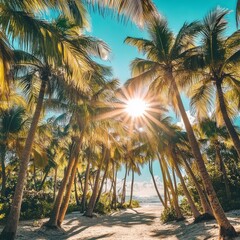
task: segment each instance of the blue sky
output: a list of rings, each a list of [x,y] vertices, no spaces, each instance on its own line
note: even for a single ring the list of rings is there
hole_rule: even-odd
[[[123,43],[125,38],[128,36],[147,38],[147,34],[145,31],[138,28],[131,22],[126,23],[119,22],[115,19],[109,16],[102,17],[97,13],[91,12],[92,25],[91,34],[107,42],[112,50],[111,58],[107,64],[113,67],[114,77],[117,77],[123,84],[130,76],[129,64],[132,60],[139,55],[136,49]],[[175,32],[176,32],[180,29],[184,22],[190,22],[196,20],[201,20],[209,11],[218,6],[232,10],[232,11],[228,16],[229,25],[228,34],[233,33],[236,29],[234,10],[236,4],[236,0],[203,0],[199,1],[193,0],[156,0],[154,1],[160,13],[166,17],[169,23],[170,28]],[[142,176],[136,176],[136,181],[150,181],[150,175],[148,171],[148,167],[147,166],[142,169]],[[154,169],[155,175],[160,175],[161,178],[159,166],[157,160],[154,164]],[[121,180],[124,171],[120,171],[119,177]],[[185,100],[186,110],[188,110],[187,100],[186,102]]]

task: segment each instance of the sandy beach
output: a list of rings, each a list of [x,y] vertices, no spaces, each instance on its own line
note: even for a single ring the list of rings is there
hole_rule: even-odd
[[[157,206],[146,206],[138,208],[120,211],[107,216],[100,216],[92,218],[86,218],[75,212],[68,215],[63,225],[64,232],[58,232],[51,230],[40,228],[41,224],[45,222],[46,219],[38,221],[21,221],[17,233],[17,240],[24,240],[34,239],[39,240],[62,240],[66,239],[73,240],[93,240],[98,239],[115,240],[128,240],[139,239],[143,240],[158,239],[166,239],[173,240],[177,239],[186,240],[192,240],[217,239],[218,229],[215,221],[211,221],[204,223],[195,224],[191,223],[194,219],[190,218],[182,222],[174,222],[166,224],[161,224],[159,217],[163,208]],[[240,232],[240,210],[237,210],[226,213],[231,222],[238,232]]]

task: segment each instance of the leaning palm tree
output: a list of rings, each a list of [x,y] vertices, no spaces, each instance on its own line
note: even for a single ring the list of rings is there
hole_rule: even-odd
[[[194,50],[195,52],[194,56],[190,57],[186,63],[185,67],[190,71],[198,71],[197,77],[199,79],[193,90],[191,102],[196,111],[200,113],[205,113],[209,110],[211,110],[213,100],[216,99],[215,104],[215,109],[216,119],[223,119],[238,155],[240,158],[240,140],[237,132],[233,125],[231,118],[231,112],[234,110],[230,108],[230,105],[235,105],[226,96],[231,94],[233,99],[237,99],[239,102],[240,85],[239,76],[240,49],[239,40],[240,36],[238,31],[226,38],[224,34],[227,28],[227,22],[224,18],[230,12],[226,10],[217,8],[209,13],[204,19],[201,31],[202,40],[202,44]],[[235,109],[234,115],[239,114]]]
[[[101,49],[108,50],[103,43],[94,39],[77,33],[77,31],[82,29],[76,26],[69,25],[67,21],[62,21],[61,17],[55,24],[44,23],[29,16],[36,25],[39,21],[38,33],[43,40],[35,50],[34,55],[21,51],[14,51],[15,62],[18,66],[17,73],[26,85],[25,89],[27,92],[33,81],[39,83],[39,92],[36,102],[35,110],[30,128],[21,157],[21,162],[16,189],[14,195],[12,206],[8,219],[8,221],[0,237],[0,239],[14,239],[16,232],[19,217],[24,185],[24,181],[27,170],[27,168],[37,126],[43,106],[45,94],[52,94],[57,85],[64,81],[72,85],[77,89],[84,88],[84,82],[75,79],[85,79],[84,75],[87,70],[88,74],[94,70],[97,71],[101,66],[93,62],[90,57],[92,55],[99,56],[101,53]],[[27,72],[27,75],[23,74]]]
[[[197,163],[200,174],[216,219],[220,227],[220,236],[236,236],[235,230],[226,217],[224,212],[220,204],[203,160],[198,143],[195,136],[180,96],[179,88],[180,80],[184,80],[188,77],[186,72],[185,72],[182,64],[191,53],[191,48],[194,43],[193,41],[200,29],[199,25],[196,21],[190,24],[185,23],[176,36],[169,30],[165,19],[157,18],[148,25],[148,32],[150,36],[150,40],[144,39],[128,37],[125,42],[138,48],[138,50],[146,55],[147,59],[135,59],[132,63],[132,68],[134,76],[129,82],[144,81],[150,83],[155,88],[153,88],[156,94],[161,94],[166,93],[173,98],[169,99],[177,112],[181,114],[188,136],[189,142],[191,146],[192,152]]]

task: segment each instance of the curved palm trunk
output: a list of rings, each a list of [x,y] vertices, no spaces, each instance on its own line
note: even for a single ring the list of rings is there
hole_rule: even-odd
[[[131,187],[130,198],[129,205],[131,208],[133,195],[134,181],[134,171],[132,168],[132,176]]]
[[[76,145],[70,157],[68,165],[61,183],[60,188],[57,195],[51,215],[49,221],[44,225],[51,228],[58,228],[58,219],[61,206],[66,188],[71,173],[75,162],[76,156],[79,153],[81,146],[82,139],[79,140],[79,138],[77,142],[74,139],[74,141]],[[81,137],[82,138],[82,134]]]
[[[190,123],[182,102],[179,91],[174,78],[173,77],[171,73],[170,73],[169,77],[170,77],[177,101],[179,110],[183,120],[185,126],[192,152],[197,163],[199,172],[203,182],[210,203],[213,210],[214,215],[219,225],[220,229],[219,235],[222,237],[233,237],[237,235],[235,230],[227,218],[218,199],[205,165],[200,151],[199,146]]]
[[[162,198],[157,186],[154,176],[152,165],[152,160],[150,160],[149,163],[149,169],[154,185],[155,189],[157,193],[158,197],[160,201],[164,207],[165,209],[166,207],[165,202],[163,200],[163,198]]]
[[[104,160],[106,155],[106,151],[107,151],[105,147],[104,149],[103,152],[104,150],[103,156],[99,165],[96,176],[93,190],[88,206],[85,214],[84,215],[88,217],[92,217],[93,215],[93,213],[95,205],[98,192],[100,176],[101,171],[103,163]]]
[[[194,174],[192,171],[192,170],[184,157],[182,158],[183,160],[187,171],[190,175],[191,179],[192,179],[197,190],[198,194],[200,198],[201,205],[203,209],[204,214],[214,215],[213,214],[211,207],[208,202],[204,193],[203,192],[203,191]]]
[[[65,217],[66,213],[68,207],[71,194],[71,191],[76,174],[76,172],[78,164],[78,156],[75,157],[74,165],[72,169],[72,171],[68,184],[66,188],[66,192],[62,203],[61,206],[58,217],[57,222],[58,226],[61,227],[61,225]]]
[[[75,198],[77,206],[80,206],[80,203],[78,195],[77,184],[77,177],[75,174],[74,183],[74,190]]]
[[[42,80],[41,86],[38,98],[36,107],[30,128],[20,160],[20,165],[18,177],[16,186],[13,199],[11,208],[6,225],[3,230],[0,236],[0,240],[13,240],[15,237],[19,220],[22,200],[24,187],[25,185],[25,180],[28,166],[30,155],[32,149],[34,138],[36,131],[41,112],[43,104],[44,99],[44,95],[46,87],[46,81]]]
[[[87,202],[87,195],[89,182],[90,170],[90,157],[88,157],[87,168],[86,167],[85,178],[84,187],[82,199],[81,204],[81,212],[83,213],[85,211]]]
[[[176,179],[174,168],[172,166],[172,173],[174,186],[174,190],[176,194],[177,198],[178,201],[178,191]]]
[[[96,201],[96,202],[95,204],[99,202],[102,192],[105,180],[107,176],[109,166],[110,156],[111,155],[108,155],[106,164],[104,173],[102,179],[100,187]]]
[[[123,187],[121,200],[121,204],[122,206],[125,202],[126,192],[126,185],[127,173],[128,169],[127,166],[127,162],[125,165],[125,174],[123,183]]]
[[[169,184],[169,188],[170,188],[173,201],[175,212],[176,210],[177,217],[177,221],[180,221],[184,219],[184,218],[180,209],[178,201],[175,190],[174,189],[172,181],[167,167],[166,164],[165,160],[162,157],[161,159],[159,154],[157,154],[158,156],[159,161],[162,166],[161,168],[163,169],[167,176]]]
[[[229,134],[231,137],[235,148],[238,154],[239,159],[240,157],[240,142],[238,134],[235,129],[228,115],[224,98],[224,95],[222,90],[221,83],[217,81],[216,83],[217,93],[218,98],[219,102],[220,108],[222,115],[224,121]]]
[[[187,199],[192,212],[195,219],[196,219],[201,215],[199,211],[197,209],[194,203],[188,190],[186,186],[183,178],[178,166],[177,161],[178,160],[175,152],[173,151],[175,150],[171,150],[171,154],[173,161],[174,166],[176,170],[177,176],[179,177],[181,184],[183,188],[184,195],[185,195]]]
[[[219,163],[218,165],[219,169],[218,169],[222,174],[223,179],[225,187],[226,195],[228,200],[232,199],[231,198],[231,192],[229,186],[229,182],[227,176],[226,169],[222,158],[218,144],[215,145],[216,155]]]
[[[45,182],[48,175],[50,171],[50,169],[49,167],[46,171],[46,172],[39,187],[38,190],[39,191],[41,191]]]
[[[56,166],[54,170],[54,191],[53,195],[54,203],[56,199],[57,185],[57,180],[58,166]]]

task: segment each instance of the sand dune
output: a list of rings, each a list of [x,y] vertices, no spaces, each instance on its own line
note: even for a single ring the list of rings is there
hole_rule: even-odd
[[[130,209],[114,213],[108,216],[102,216],[91,218],[82,217],[79,213],[74,213],[67,215],[63,225],[65,232],[58,232],[41,228],[40,225],[47,220],[35,221],[22,221],[20,224],[17,235],[17,240],[27,240],[31,239],[42,240],[62,240],[66,239],[73,240],[95,240],[99,239],[114,240],[130,240],[137,239],[141,240],[166,239],[173,240],[177,239],[184,240],[190,240],[217,239],[218,229],[215,221],[206,222],[206,223],[193,224],[191,218],[190,218],[183,222],[163,224],[160,221],[159,217],[162,209],[158,206],[147,206],[135,209]],[[228,213],[227,214],[237,231],[240,231],[240,210],[236,210]]]

